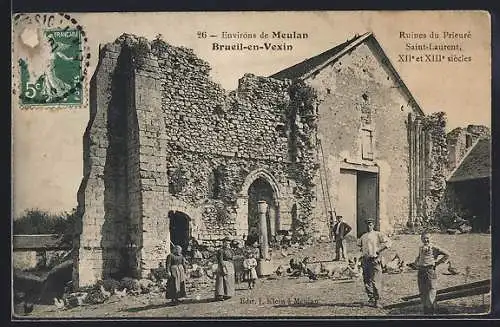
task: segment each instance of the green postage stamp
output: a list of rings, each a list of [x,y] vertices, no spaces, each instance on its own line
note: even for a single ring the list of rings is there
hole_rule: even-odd
[[[54,29],[43,31],[43,42],[47,42],[50,47],[50,52],[44,61],[44,69],[37,71],[31,67],[33,63],[23,58],[19,58],[20,74],[20,99],[22,104],[34,105],[55,104],[81,104],[82,100],[82,62],[81,58],[82,52],[81,35],[79,30],[75,29]]]
[[[13,92],[21,107],[51,106],[56,107],[66,106],[71,107],[84,105],[85,95],[85,80],[88,58],[85,47],[86,37],[82,27],[73,19],[64,15],[21,15],[14,18],[14,44],[15,60],[13,64],[18,66],[13,69],[14,81]]]

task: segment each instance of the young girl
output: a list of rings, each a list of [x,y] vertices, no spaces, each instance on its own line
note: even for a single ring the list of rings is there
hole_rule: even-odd
[[[255,254],[251,251],[250,251],[247,258],[243,261],[244,275],[244,280],[248,282],[248,288],[251,289],[255,287],[257,276],[256,268],[257,264],[257,260],[255,258]]]

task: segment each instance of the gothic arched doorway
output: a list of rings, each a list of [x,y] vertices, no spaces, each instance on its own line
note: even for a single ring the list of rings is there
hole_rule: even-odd
[[[184,253],[187,249],[191,232],[190,223],[190,217],[184,213],[179,211],[170,211],[168,215],[169,221],[169,226],[171,246],[172,249],[172,244],[179,245],[183,248]]]
[[[271,242],[273,240],[279,225],[279,211],[278,207],[279,205],[272,187],[266,179],[261,176],[253,181],[248,190],[248,229],[249,241],[256,236],[258,237],[259,230],[259,219],[257,206],[257,202],[263,200],[268,204],[266,216],[268,240]]]

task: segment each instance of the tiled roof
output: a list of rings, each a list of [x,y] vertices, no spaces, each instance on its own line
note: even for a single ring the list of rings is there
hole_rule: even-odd
[[[456,182],[475,179],[486,178],[491,177],[491,162],[490,164],[491,148],[490,139],[479,139],[477,143],[473,146],[452,174],[448,181],[449,182]]]

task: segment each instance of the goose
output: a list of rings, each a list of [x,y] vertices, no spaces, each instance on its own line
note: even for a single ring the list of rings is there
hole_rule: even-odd
[[[100,285],[100,290],[101,294],[105,297],[103,298],[107,298],[105,299],[109,298],[111,296],[111,292],[105,290],[104,286],[102,285]]]
[[[57,309],[64,309],[65,305],[64,301],[63,299],[59,300],[58,298],[54,298],[54,305],[55,305]]]
[[[408,263],[405,265],[413,270],[417,270],[418,268],[415,262],[410,262],[412,263]]]
[[[127,288],[125,288],[121,291],[115,290],[115,294],[120,298],[121,298],[125,296],[126,296],[127,292]]]
[[[334,275],[336,270],[335,266],[331,264],[328,264],[320,263],[320,273],[325,276],[328,277],[330,277]]]
[[[306,271],[306,273],[309,279],[313,281],[317,280],[317,274],[312,271],[311,269],[307,268]]]
[[[33,311],[34,307],[33,303],[29,302],[25,302],[23,307],[24,309],[24,313],[27,314],[31,313]]]
[[[386,264],[385,264],[383,268],[383,272],[388,272],[392,273],[401,272],[401,264],[402,260],[400,258],[398,254],[396,254],[392,260]]]
[[[141,294],[141,291],[140,290],[136,290],[132,289],[134,290],[130,290],[130,294],[134,295],[136,296]]]
[[[88,293],[82,293],[77,295],[76,296],[77,302],[79,306],[82,306],[88,295]]]

